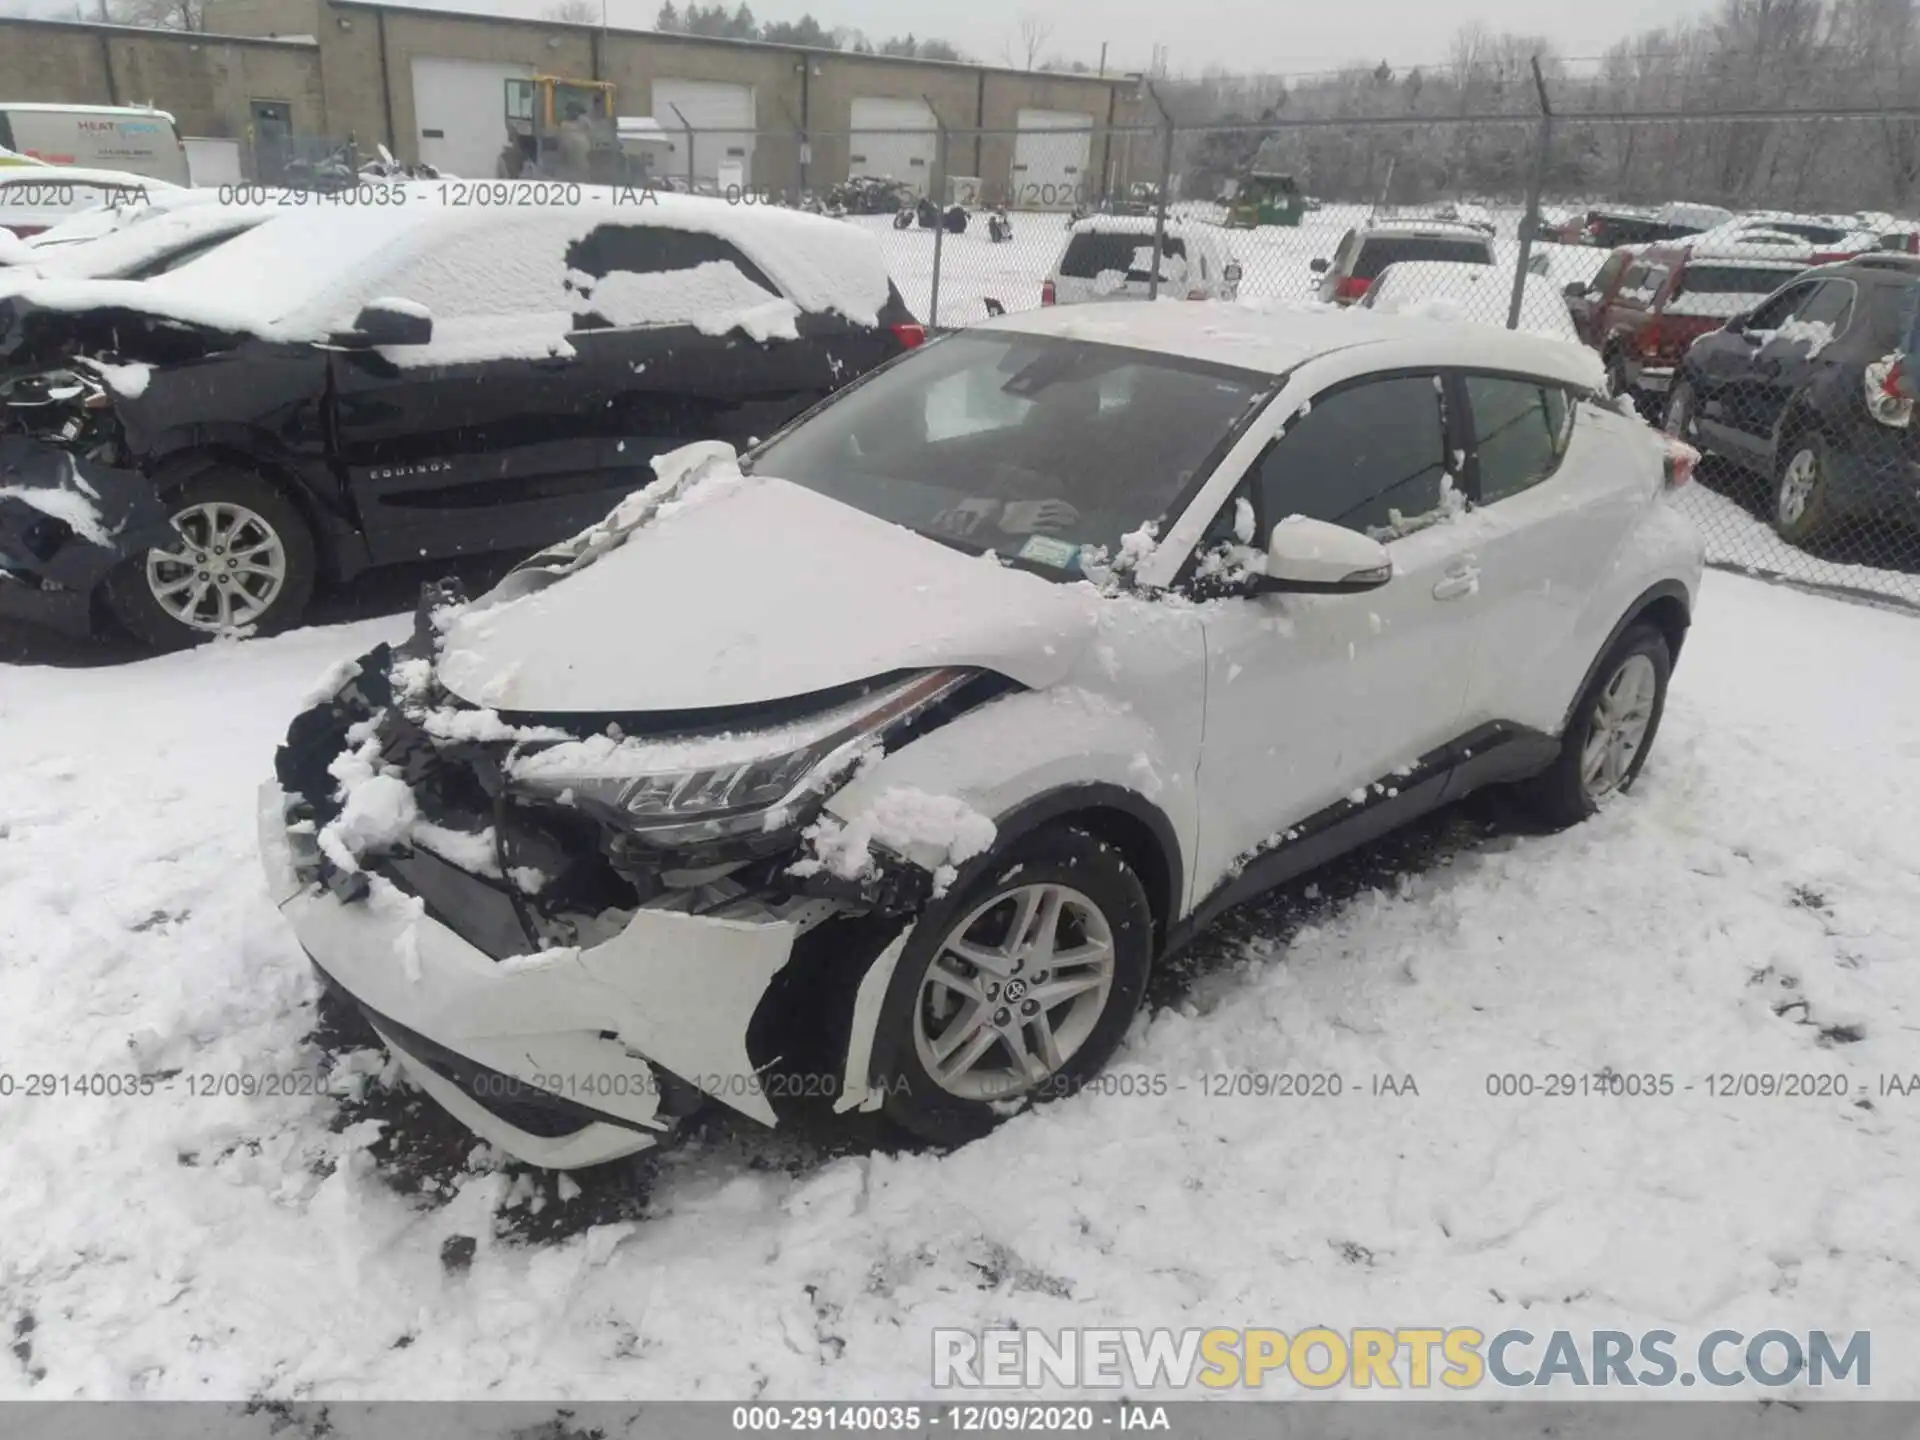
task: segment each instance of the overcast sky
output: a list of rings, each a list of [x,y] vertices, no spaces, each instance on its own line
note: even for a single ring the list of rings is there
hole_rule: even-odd
[[[1294,3],[1270,8],[1240,0],[917,0],[748,0],[761,20],[795,19],[809,11],[826,26],[851,25],[877,40],[905,32],[946,39],[980,60],[1004,64],[1008,44],[1016,45],[1022,16],[1035,16],[1051,29],[1047,52],[1095,65],[1105,41],[1111,69],[1144,69],[1156,45],[1165,45],[1173,72],[1195,74],[1208,64],[1272,73],[1324,70],[1355,60],[1388,60],[1401,68],[1444,60],[1450,38],[1461,25],[1476,19],[1494,29],[1546,34],[1567,56],[1595,55],[1619,38],[1702,10],[1709,0],[1626,0],[1606,5],[1559,0],[1341,0],[1336,3]],[[550,0],[410,0],[440,8],[537,16]],[[606,0],[611,25],[651,27],[660,0]],[[30,12],[71,13],[73,0],[25,0]]]

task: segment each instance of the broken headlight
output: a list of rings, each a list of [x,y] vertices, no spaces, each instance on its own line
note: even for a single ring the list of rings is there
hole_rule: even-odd
[[[956,691],[972,677],[969,671],[947,669],[914,674],[807,719],[759,732],[643,739],[605,735],[547,745],[520,755],[507,767],[511,787],[520,793],[575,806],[655,844],[678,844],[777,831],[800,821],[884,734]]]

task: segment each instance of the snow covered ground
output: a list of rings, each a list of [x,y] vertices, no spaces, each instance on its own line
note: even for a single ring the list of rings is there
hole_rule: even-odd
[[[405,628],[397,616],[92,671],[10,667],[0,680],[0,1085],[0,1320],[13,1338],[0,1393],[18,1397],[898,1397],[926,1392],[932,1325],[1439,1325],[1873,1330],[1876,1398],[1920,1398],[1919,1099],[1881,1095],[1880,1076],[1919,1071],[1920,625],[1911,617],[1711,574],[1652,763],[1635,795],[1572,833],[1531,835],[1490,801],[1217,926],[1128,1043],[1118,1075],[1167,1076],[1166,1094],[1090,1094],[1026,1115],[955,1155],[831,1153],[810,1142],[719,1125],[670,1154],[566,1183],[503,1170],[432,1112],[380,1088],[380,1056],[333,1035],[321,1046],[310,972],[266,900],[253,853],[252,795],[289,716],[328,664]],[[1675,1077],[1667,1098],[1490,1099],[1487,1075],[1601,1070]],[[1340,1099],[1209,1098],[1198,1077],[1283,1071],[1341,1074]],[[1844,1099],[1713,1098],[1709,1074],[1843,1075]],[[151,1095],[25,1097],[28,1076],[152,1076]],[[225,1076],[317,1076],[319,1092],[249,1098],[225,1093]],[[1378,1075],[1412,1076],[1418,1095],[1369,1094]]]

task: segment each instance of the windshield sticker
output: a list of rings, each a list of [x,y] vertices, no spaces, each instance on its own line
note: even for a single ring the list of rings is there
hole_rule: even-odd
[[[1051,537],[1035,535],[1028,538],[1017,552],[1018,558],[1060,569],[1070,569],[1076,560],[1080,549],[1079,545]]]

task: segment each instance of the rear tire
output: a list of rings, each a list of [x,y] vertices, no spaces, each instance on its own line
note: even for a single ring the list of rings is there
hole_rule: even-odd
[[[107,608],[124,628],[151,647],[164,650],[180,649],[237,629],[270,635],[299,621],[312,595],[317,567],[315,544],[306,522],[291,501],[272,484],[243,471],[223,467],[200,472],[162,495],[182,543],[174,552],[154,550],[123,562],[109,577],[104,588]]]
[[[1826,442],[1816,431],[1795,438],[1782,450],[1785,457],[1776,475],[1772,501],[1772,522],[1777,534],[1799,548],[1815,541],[1832,528],[1837,518],[1832,505],[1828,469],[1830,462]]]
[[[1588,818],[1617,795],[1630,791],[1650,752],[1661,718],[1671,672],[1671,653],[1665,635],[1649,623],[1631,626],[1610,650],[1574,708],[1557,758],[1549,769],[1523,785],[1520,792],[1529,809],[1554,828],[1565,828]]]
[[[897,965],[879,1019],[874,1048],[887,1118],[923,1139],[950,1145],[976,1139],[1023,1105],[1072,1094],[1111,1059],[1141,1003],[1154,950],[1153,915],[1142,883],[1116,847],[1064,822],[1023,836],[1008,845],[964,892],[937,902],[920,918]]]

